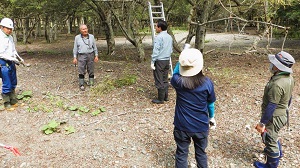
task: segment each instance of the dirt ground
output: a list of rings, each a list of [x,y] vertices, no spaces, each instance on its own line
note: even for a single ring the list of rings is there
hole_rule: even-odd
[[[173,138],[173,120],[176,94],[172,87],[169,88],[170,101],[160,105],[155,105],[150,102],[156,95],[150,63],[151,45],[145,44],[146,53],[148,61],[141,63],[134,62],[135,50],[129,43],[118,40],[117,49],[114,55],[109,57],[100,56],[100,62],[96,64],[95,71],[96,84],[93,88],[87,87],[86,91],[79,91],[77,76],[77,67],[72,66],[72,58],[73,36],[52,44],[38,42],[28,45],[17,44],[17,48],[29,66],[18,66],[18,82],[17,93],[21,94],[25,91],[32,91],[33,95],[30,99],[20,101],[20,106],[15,111],[9,112],[4,110],[0,112],[0,120],[1,128],[0,135],[1,143],[17,147],[22,155],[17,157],[7,149],[0,149],[0,167],[7,168],[89,168],[93,167],[114,168],[157,168],[174,167],[174,155],[176,147]],[[209,145],[207,149],[209,167],[216,168],[246,168],[251,167],[254,160],[263,160],[262,152],[263,146],[260,135],[256,133],[254,127],[259,120],[261,100],[264,87],[271,75],[268,71],[268,61],[265,40],[260,41],[257,50],[250,53],[242,52],[249,48],[256,36],[225,34],[208,34],[204,59],[204,74],[208,76],[214,81],[217,98],[216,105],[216,113],[217,129],[210,132],[209,139]],[[290,111],[290,129],[285,128],[281,131],[280,136],[284,152],[284,157],[280,163],[280,168],[294,168],[300,166],[300,140],[298,112],[300,99],[299,94],[299,85],[297,84],[294,91],[292,105]],[[129,74],[137,76],[136,84],[115,89],[103,94],[95,91],[97,87],[111,80],[121,78]],[[298,47],[300,42],[287,39],[284,49],[292,54],[298,63],[300,57]],[[47,135],[40,130],[43,125],[47,124],[52,120],[59,122],[59,132]],[[282,45],[282,39],[274,40],[269,48],[272,53],[280,52]],[[87,112],[72,111],[66,107],[72,106],[85,107],[91,110]],[[193,152],[191,145],[189,159],[189,167],[196,167]],[[299,81],[300,68],[297,63],[293,68],[295,81]],[[97,41],[99,49],[105,53],[106,46],[104,41]],[[92,112],[100,108],[105,108],[103,112],[93,117]],[[73,127],[75,132],[67,135],[65,129],[69,126]],[[174,52],[172,59],[174,66],[178,57],[178,53]]]

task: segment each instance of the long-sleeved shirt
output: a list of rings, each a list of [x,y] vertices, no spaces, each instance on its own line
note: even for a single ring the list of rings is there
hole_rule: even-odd
[[[1,29],[0,31],[0,58],[4,59],[5,60],[14,61],[18,62],[18,61],[15,55],[17,53],[15,47],[14,40],[13,42],[13,37],[10,35],[5,34]]]
[[[159,33],[154,39],[153,52],[151,56],[152,58],[151,62],[153,63],[157,60],[169,60],[173,51],[173,40],[171,36],[166,32],[168,31],[163,31]]]
[[[74,59],[79,54],[91,53],[94,52],[96,57],[97,55],[98,57],[98,50],[96,45],[94,36],[92,34],[88,34],[88,37],[84,37],[80,34],[76,36],[75,36],[73,52]]]
[[[265,124],[270,120],[272,116],[279,116],[286,115],[286,109],[287,109],[290,102],[289,102],[292,96],[292,92],[295,84],[293,77],[288,73],[282,72],[273,76],[272,77],[265,87],[264,92],[262,106],[261,104],[262,116],[261,121]],[[270,112],[268,112],[268,110],[270,107],[270,103],[274,105]],[[269,114],[264,114],[267,112]]]
[[[213,82],[207,77],[205,77],[205,82],[200,86],[192,90],[183,87],[182,84],[179,73],[174,73],[174,74],[171,80],[171,85],[175,88],[176,92],[176,103],[175,107],[174,126],[178,129],[182,131],[191,132],[205,132],[209,130],[209,117],[214,117],[209,115],[208,104],[216,101]]]

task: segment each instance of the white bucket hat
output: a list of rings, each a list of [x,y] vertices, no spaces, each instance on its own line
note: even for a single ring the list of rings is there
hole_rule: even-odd
[[[291,68],[295,62],[294,58],[288,53],[284,51],[282,51],[280,52],[275,55],[268,55],[268,57],[271,63],[275,66],[281,71],[291,73],[293,73],[292,68]]]
[[[197,74],[202,70],[203,66],[203,56],[201,52],[197,49],[193,48],[187,48],[189,49],[184,49],[181,53],[179,57],[179,64],[180,62],[179,71],[180,75],[190,77],[188,76],[193,76]]]

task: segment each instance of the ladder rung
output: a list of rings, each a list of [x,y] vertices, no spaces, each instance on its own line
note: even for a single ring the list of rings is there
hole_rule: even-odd
[[[152,14],[161,14],[163,12],[152,12]]]
[[[150,6],[153,8],[162,8],[162,6]]]
[[[153,19],[164,19],[164,17],[153,17]]]

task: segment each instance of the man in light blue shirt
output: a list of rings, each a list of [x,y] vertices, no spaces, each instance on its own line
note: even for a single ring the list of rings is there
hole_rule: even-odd
[[[74,55],[73,63],[76,65],[78,62],[79,82],[79,86],[82,91],[86,90],[85,89],[84,84],[84,76],[87,70],[89,76],[89,80],[88,85],[94,85],[94,62],[98,62],[98,50],[96,45],[94,36],[93,35],[88,33],[88,29],[86,25],[82,24],[83,25],[80,25],[80,34],[75,37],[73,52],[73,57]]]
[[[168,72],[170,67],[169,64],[171,55],[173,51],[173,40],[171,36],[167,33],[167,29],[168,25],[167,25],[166,21],[160,20],[158,20],[156,27],[156,33],[159,33],[158,34],[154,39],[154,43],[151,63],[151,69],[152,67],[155,83],[155,85],[158,90],[158,95],[157,99],[153,99],[152,102],[158,104],[162,104],[165,102],[163,101],[168,101]]]

